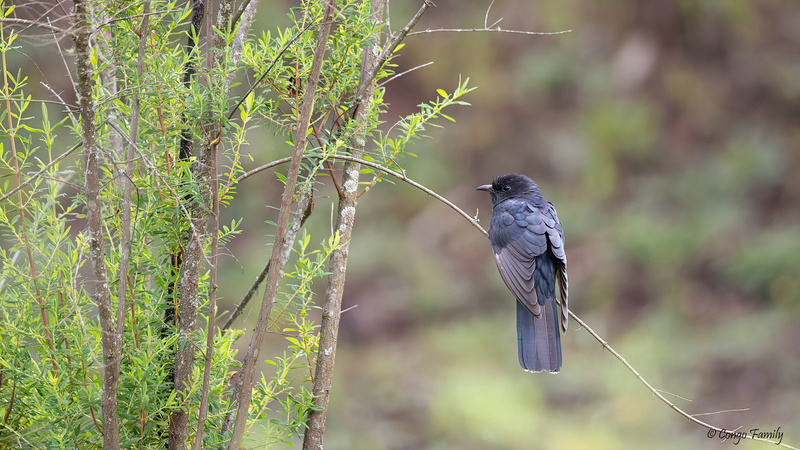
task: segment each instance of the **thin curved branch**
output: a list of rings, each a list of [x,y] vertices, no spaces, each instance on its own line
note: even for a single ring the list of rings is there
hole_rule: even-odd
[[[32,27],[36,27],[44,29],[63,34],[69,37],[71,37],[75,34],[72,30],[60,28],[49,24],[44,23],[26,19],[17,18],[9,17],[4,18],[0,18],[0,23],[12,25],[22,25],[26,28],[20,31],[20,32]]]
[[[691,415],[687,413],[666,398],[656,389],[642,376],[638,372],[623,356],[616,351],[590,327],[573,312],[574,311],[568,310],[569,316],[574,320],[625,366],[647,389],[662,401],[678,413],[691,421],[716,433],[727,433],[731,430],[725,430],[700,420],[695,417],[702,414]],[[798,449],[785,443],[767,439],[745,434],[744,438],[753,440],[766,442],[795,450],[799,450]],[[713,433],[708,437],[714,437]]]
[[[345,155],[328,155],[328,158],[354,162],[374,168],[401,180],[411,185],[433,197],[445,204],[467,220],[488,238],[488,232],[480,225],[476,219],[470,216],[454,204],[444,197],[421,184],[412,180],[403,173],[394,171],[380,164],[362,159],[352,157]],[[255,168],[245,173],[237,178],[237,183],[260,172],[285,163],[290,161],[290,157],[277,160],[271,162]]]
[[[82,146],[82,141],[72,147],[43,167],[37,172],[8,192],[1,197],[0,198],[0,202],[2,202],[29,184],[56,164],[74,152],[74,151]]]
[[[22,101],[32,103],[52,104],[53,105],[62,106],[69,110],[76,110],[79,108],[74,105],[70,105],[62,101],[49,100],[41,99],[30,99],[26,98],[24,99],[12,97],[0,97],[0,101]],[[49,86],[45,85],[46,86],[49,90]]]
[[[554,35],[568,33],[573,30],[566,30],[555,32],[537,32],[516,30],[502,29],[499,25],[503,18],[498,19],[491,24],[489,24],[489,14],[494,3],[494,0],[492,1],[487,8],[484,20],[484,26],[481,28],[451,28],[427,29],[413,32],[408,34],[409,36],[421,34],[441,32],[454,32],[458,33],[463,32],[492,32],[516,34],[531,35]]]
[[[716,434],[730,431],[725,430],[698,419],[696,416],[688,413],[670,401],[649,383],[632,365],[595,331],[570,309],[567,314],[616,358],[653,394],[663,402],[682,416],[695,423],[714,432]],[[344,155],[329,155],[330,158],[356,162],[379,170],[409,184],[444,203],[464,218],[488,238],[489,234],[475,219],[447,199],[428,188],[408,178],[404,173],[396,172],[380,164]],[[258,167],[247,172],[238,178],[237,182],[243,180],[262,171],[286,162],[291,158],[283,158]],[[800,450],[785,443],[745,434],[744,438],[773,444],[794,450]]]
[[[381,82],[377,87],[382,87],[391,82],[401,77],[419,69],[435,64],[431,61],[426,63],[418,65],[412,68],[406,70],[402,72],[396,74]]]
[[[260,172],[286,163],[290,161],[292,157],[285,157],[257,167],[243,174],[236,179],[237,183],[242,181]]]
[[[518,30],[503,29],[498,26],[491,28],[451,28],[429,29],[417,31],[408,34],[409,36],[422,34],[444,32],[453,32],[457,33],[466,32],[490,32],[516,34],[533,35],[555,35],[569,33],[573,30],[565,30],[553,32],[537,32]]]

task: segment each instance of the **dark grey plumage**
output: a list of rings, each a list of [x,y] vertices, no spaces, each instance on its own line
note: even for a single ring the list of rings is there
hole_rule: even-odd
[[[568,319],[568,285],[563,230],[553,205],[543,198],[536,183],[526,176],[517,174],[506,174],[498,177],[489,185],[480,186],[476,189],[490,192],[493,205],[493,213],[489,229],[491,244],[500,275],[517,300],[517,323],[519,362],[524,369],[536,372],[543,371],[558,372],[562,364],[560,333],[566,331]]]

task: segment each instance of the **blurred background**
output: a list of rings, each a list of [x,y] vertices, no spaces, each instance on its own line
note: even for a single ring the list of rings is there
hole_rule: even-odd
[[[422,102],[436,99],[436,89],[454,90],[460,75],[479,88],[465,97],[472,107],[454,107],[445,113],[457,119],[407,149],[420,157],[401,160],[409,177],[444,195],[487,225],[492,211],[488,196],[474,188],[505,172],[522,172],[537,181],[545,197],[556,205],[566,236],[570,284],[570,306],[669,399],[690,413],[720,413],[698,417],[726,429],[782,431],[784,443],[800,446],[800,72],[800,3],[776,0],[675,1],[437,0],[415,29],[480,28],[499,19],[503,29],[570,33],[547,36],[478,32],[439,32],[409,36],[397,60],[399,72],[431,61],[435,62],[387,84],[386,129]],[[327,449],[637,449],[730,448],[736,441],[721,442],[665,406],[592,337],[573,322],[563,340],[564,366],[559,375],[525,373],[517,363],[514,299],[499,278],[487,239],[445,205],[404,183],[381,183],[361,197],[351,246],[338,356],[327,425]],[[220,281],[223,311],[239,301],[269,256],[272,230],[264,221],[274,220],[281,187],[274,175],[264,174],[240,184],[238,200],[225,210],[222,223],[244,216],[244,233],[229,244]],[[250,135],[253,167],[289,154],[289,147],[267,127]],[[62,65],[41,63],[58,51],[44,44],[10,66],[38,64],[37,73],[69,92]],[[308,226],[314,243],[329,231],[335,190],[322,185]],[[287,11],[296,1],[259,2],[259,30],[288,26]],[[420,1],[391,1],[392,29],[400,29],[419,7]],[[251,330],[257,314],[252,310],[238,325]],[[736,448],[770,448],[771,444],[743,441]],[[280,336],[266,346],[280,351]]]
[[[692,414],[745,408],[749,409],[699,417],[718,426],[743,431],[781,429],[788,444],[800,445],[800,34],[800,3],[781,1],[630,1],[496,0],[491,6],[487,23],[502,18],[502,29],[573,32],[552,36],[487,33],[437,33],[409,36],[398,60],[400,71],[431,61],[435,63],[387,84],[388,124],[435,96],[435,88],[451,91],[460,75],[479,88],[465,98],[473,105],[449,110],[458,123],[445,122],[410,150],[420,157],[403,160],[408,175],[452,200],[487,226],[491,213],[489,197],[474,188],[505,172],[521,172],[537,181],[545,197],[556,205],[565,230],[570,282],[570,306],[668,398]],[[589,335],[572,322],[563,341],[564,367],[559,375],[524,373],[517,364],[514,299],[501,281],[486,238],[448,208],[406,184],[381,184],[361,198],[349,261],[342,330],[326,438],[326,448],[374,449],[731,448],[733,441],[720,442],[661,403]],[[415,29],[482,28],[491,1],[438,0]],[[420,2],[391,2],[392,28],[399,29],[417,9]],[[316,221],[328,230],[330,206],[318,198]],[[736,447],[771,448],[771,444],[747,442]]]

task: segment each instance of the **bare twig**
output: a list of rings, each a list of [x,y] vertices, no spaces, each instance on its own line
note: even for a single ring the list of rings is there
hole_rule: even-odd
[[[241,370],[236,375],[232,383],[234,387],[232,406],[237,411],[233,429],[233,434],[228,445],[228,450],[238,450],[244,433],[249,407],[251,401],[256,369],[259,362],[259,351],[265,335],[273,303],[278,291],[282,273],[286,262],[281,256],[285,241],[291,209],[301,163],[307,140],[307,132],[313,111],[313,105],[326,47],[331,28],[335,1],[327,0],[318,35],[311,68],[303,98],[295,138],[295,145],[281,202],[271,259],[272,263],[266,281],[265,291],[256,325]]]
[[[704,413],[699,413],[691,414],[691,416],[696,417],[700,416],[715,415],[731,412],[745,412],[750,410],[750,408],[739,408],[737,409],[733,409],[716,411],[712,412]]]
[[[239,317],[252,298],[258,290],[261,284],[264,280],[270,268],[271,260],[268,260],[265,266],[250,287],[241,301],[236,306],[229,316],[225,323],[221,328],[221,332],[230,328],[235,320]]]
[[[494,0],[492,0],[488,6],[485,14],[484,23],[484,28],[489,28],[488,21],[489,14],[494,3]],[[492,26],[496,25],[499,21],[494,23],[493,24]]]
[[[48,8],[44,10],[39,14],[39,18],[46,18],[48,24],[52,24],[49,15],[51,13],[57,8],[61,9],[62,16],[55,20],[65,19],[70,15],[65,9],[61,1],[58,2],[54,2],[54,4]],[[33,23],[22,29],[17,31],[19,33],[23,32],[30,28],[35,27],[38,22],[30,21]],[[68,34],[67,37],[71,37]]]
[[[49,104],[61,106],[65,108],[68,112],[72,108],[77,108],[73,105],[70,105],[62,101],[40,99],[24,98],[26,99],[11,97],[0,97],[0,101],[23,101],[35,104],[37,103],[44,104]],[[45,83],[41,82],[42,85],[52,92],[51,88],[47,85]]]
[[[402,72],[396,74],[383,81],[379,85],[380,88],[387,84],[409,73],[417,70],[435,64],[431,60],[430,62],[418,65],[412,68],[406,70]]]
[[[262,171],[287,163],[291,161],[292,157],[285,157],[257,167],[243,174],[236,178],[236,184]],[[335,155],[331,155],[330,157],[335,157]]]
[[[405,26],[393,36],[388,44],[380,53],[377,57],[374,65],[362,78],[359,86],[353,99],[353,105],[352,110],[355,112],[366,98],[365,93],[370,87],[377,76],[378,72],[389,59],[404,39],[418,22],[424,14],[433,4],[431,0],[423,0],[421,7]]]
[[[489,24],[489,14],[494,3],[494,0],[492,0],[487,8],[484,19],[484,26],[481,28],[450,28],[428,29],[412,32],[407,35],[415,35],[442,32],[454,32],[458,33],[465,32],[492,32],[529,35],[557,35],[571,32],[573,30],[565,30],[554,32],[538,32],[514,30],[502,29],[499,25],[503,18],[498,19],[491,24]]]
[[[72,75],[72,72],[65,56],[65,54],[60,44],[59,40],[53,32],[53,40],[59,52],[62,61],[65,67],[67,76],[73,89],[73,91],[77,92],[77,88],[76,83]],[[78,122],[71,108],[67,107],[67,111],[71,118],[77,127]],[[47,86],[50,91],[58,98],[63,101],[59,95]]]
[[[554,32],[536,32],[520,30],[511,30],[503,29],[498,26],[491,28],[451,28],[429,29],[409,33],[409,36],[421,34],[443,32],[453,32],[457,33],[466,32],[491,32],[528,35],[555,35],[569,33],[573,30],[565,30]]]
[[[20,31],[20,32],[32,27],[42,28],[54,32],[66,35],[67,36],[74,37],[75,32],[70,29],[65,29],[54,26],[50,24],[31,20],[11,17],[4,18],[0,18],[0,23],[12,25],[22,25],[26,28]]]
[[[615,350],[590,327],[572,311],[570,310],[569,315],[574,320],[602,345],[607,350],[616,358],[652,393],[676,412],[691,421],[701,426],[718,433],[723,433],[728,431],[707,423],[696,418],[699,414],[692,415],[687,413],[666,398],[643,377],[638,372],[626,359]],[[743,436],[753,440],[767,442],[785,447],[790,449],[797,450],[796,448],[784,443],[757,437],[750,435]]]

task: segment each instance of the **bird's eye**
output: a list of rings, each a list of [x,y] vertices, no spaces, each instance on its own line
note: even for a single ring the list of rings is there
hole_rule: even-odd
[[[509,185],[505,185],[502,187],[502,191],[508,191],[510,190],[510,186]]]

